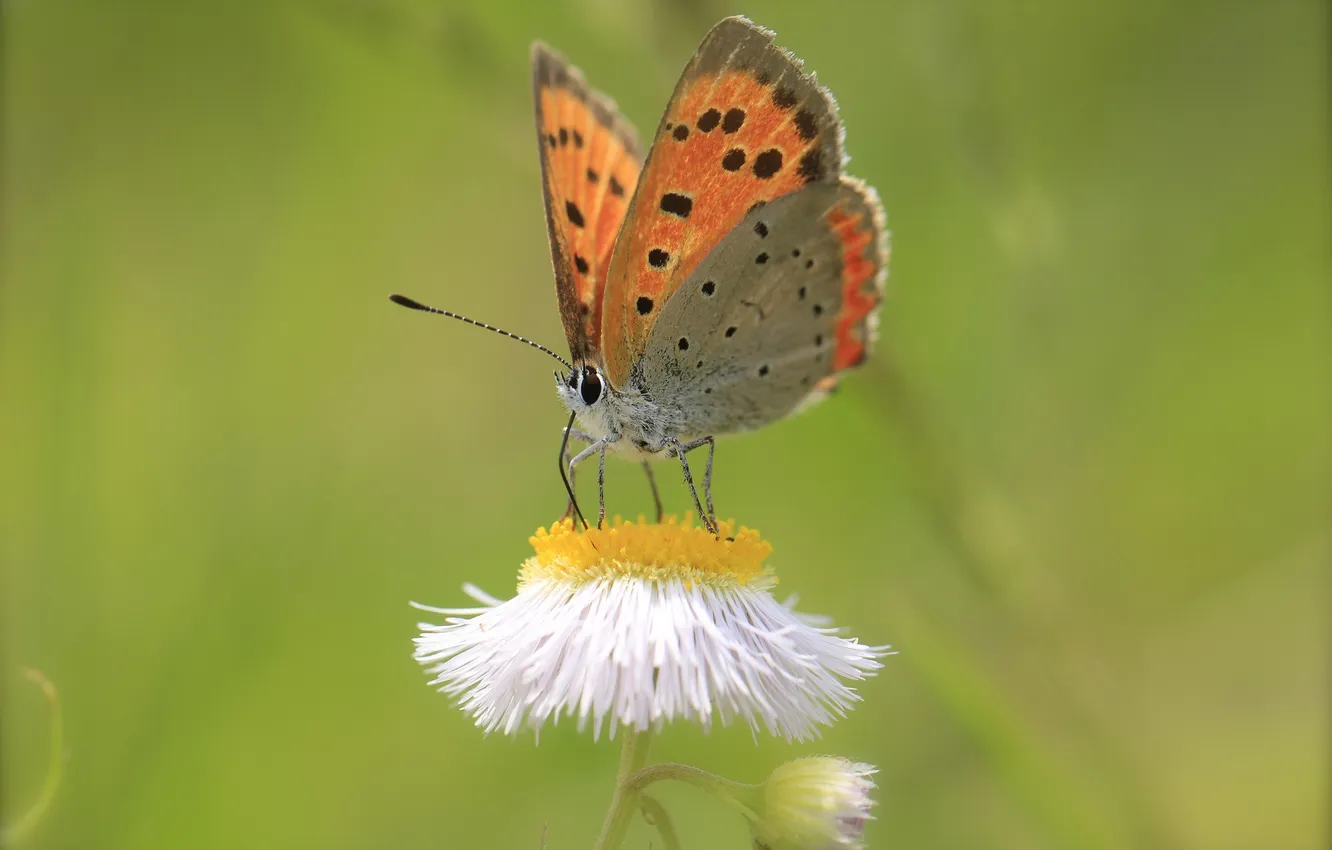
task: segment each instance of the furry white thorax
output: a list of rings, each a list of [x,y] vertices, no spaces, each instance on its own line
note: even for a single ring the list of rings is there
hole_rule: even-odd
[[[673,455],[675,443],[688,437],[679,433],[681,421],[680,413],[660,406],[637,387],[631,378],[628,386],[622,389],[612,387],[603,370],[588,364],[576,367],[571,377],[556,373],[557,392],[565,406],[575,415],[578,426],[594,439],[605,439],[610,450],[629,458],[648,459]],[[601,393],[591,405],[587,403],[580,389],[590,370],[601,383]]]

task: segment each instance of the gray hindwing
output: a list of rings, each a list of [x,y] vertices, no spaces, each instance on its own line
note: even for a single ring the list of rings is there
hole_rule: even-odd
[[[857,184],[845,183],[812,184],[751,211],[707,256],[664,306],[631,379],[678,425],[680,439],[754,429],[788,415],[834,371],[835,325],[842,302],[843,245],[826,218],[836,206],[872,221],[876,213]]]

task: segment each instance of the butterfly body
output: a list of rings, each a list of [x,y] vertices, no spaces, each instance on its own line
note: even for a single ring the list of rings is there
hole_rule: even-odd
[[[557,379],[557,390],[590,444],[569,463],[609,452],[635,458],[679,457],[692,492],[687,451],[708,444],[708,485],[713,437],[764,427],[825,396],[843,371],[862,362],[872,345],[888,255],[882,210],[873,190],[843,173],[843,130],[830,94],[762,29],[742,18],[727,18],[711,30],[682,74],[643,162],[633,127],[558,54],[539,43],[533,48],[533,80],[546,212],[560,309],[574,368]]]
[[[678,405],[665,410],[633,383],[622,389],[611,387],[602,379],[601,395],[589,404],[582,393],[582,385],[591,379],[589,373],[600,377],[602,368],[589,363],[569,376],[556,375],[557,391],[585,434],[591,439],[600,441],[617,454],[634,459],[647,460],[670,455],[672,447],[683,432],[684,423]]]

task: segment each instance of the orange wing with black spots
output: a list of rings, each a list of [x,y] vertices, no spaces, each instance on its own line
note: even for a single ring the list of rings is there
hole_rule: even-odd
[[[838,183],[842,162],[841,127],[831,95],[801,70],[800,61],[772,43],[773,34],[742,18],[727,18],[712,29],[686,67],[659,126],[611,260],[602,303],[599,346],[612,384],[623,386],[665,302],[715,246],[756,207],[815,183]]]
[[[610,257],[642,165],[636,133],[630,123],[617,112],[614,102],[589,87],[580,72],[547,46],[538,42],[532,48],[534,99],[546,209],[560,312],[574,361],[595,357],[600,336],[601,307]]]

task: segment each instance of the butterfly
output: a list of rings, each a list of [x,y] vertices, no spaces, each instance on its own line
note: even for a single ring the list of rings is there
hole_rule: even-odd
[[[599,524],[605,515],[604,468],[607,451],[642,460],[651,480],[650,458],[677,458],[700,518],[716,532],[711,479],[716,437],[763,427],[829,394],[842,371],[862,363],[873,343],[888,254],[883,210],[874,190],[844,173],[843,130],[834,101],[793,55],[773,44],[774,34],[741,17],[730,17],[713,26],[683,71],[643,161],[637,134],[610,99],[589,87],[582,74],[540,41],[532,47],[533,88],[544,198],[559,309],[571,355],[567,373],[555,372],[559,395],[571,414],[560,450],[560,469],[573,511],[581,517],[571,484],[576,466],[593,456],[599,456]],[[702,502],[686,455],[706,445]],[[571,436],[588,444],[570,459],[567,447]]]

